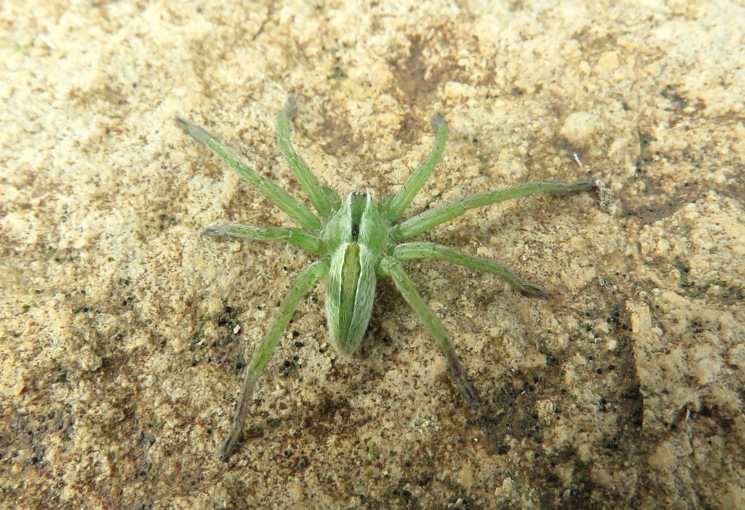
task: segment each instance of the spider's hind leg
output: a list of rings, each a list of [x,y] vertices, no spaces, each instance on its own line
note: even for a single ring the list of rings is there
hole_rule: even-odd
[[[293,283],[281,304],[275,321],[254,353],[245,370],[243,384],[237,404],[232,427],[220,450],[220,457],[221,461],[227,461],[237,446],[248,414],[248,410],[256,381],[276,346],[281,334],[285,329],[296,309],[300,300],[320,278],[324,277],[330,268],[326,259],[320,259],[303,270]]]
[[[480,407],[481,403],[478,395],[472,384],[468,381],[465,369],[461,366],[451,339],[441,322],[427,305],[414,288],[412,283],[399,261],[391,257],[385,257],[380,263],[379,270],[381,274],[392,278],[397,288],[409,304],[415,311],[443,351],[446,358],[449,373],[461,395],[469,406],[474,409]]]

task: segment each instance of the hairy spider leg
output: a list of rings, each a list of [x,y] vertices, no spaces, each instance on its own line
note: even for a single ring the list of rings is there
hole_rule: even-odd
[[[288,228],[272,227],[264,228],[236,223],[229,223],[224,225],[206,228],[202,231],[203,235],[222,239],[228,238],[231,236],[262,241],[284,241],[312,253],[318,254],[324,250],[324,245],[322,241],[306,231],[293,228]]]
[[[242,178],[256,187],[259,193],[276,205],[289,216],[305,229],[315,232],[320,232],[322,228],[322,222],[312,211],[302,204],[294,197],[271,181],[259,175],[252,169],[239,160],[232,152],[221,144],[204,129],[180,118],[176,118],[175,122],[181,129],[193,138],[206,146]]]
[[[490,205],[513,198],[528,196],[538,192],[543,192],[551,194],[566,195],[589,191],[596,187],[596,183],[593,179],[571,183],[561,182],[533,182],[520,184],[494,191],[484,192],[443,204],[423,212],[398,224],[394,227],[391,235],[395,242],[401,241],[422,233],[459,216],[471,209]]]
[[[456,352],[450,337],[441,322],[416,291],[411,281],[398,260],[392,257],[383,257],[380,262],[378,268],[379,273],[384,276],[390,276],[399,291],[407,302],[414,310],[443,351],[447,362],[448,372],[463,398],[470,407],[474,409],[480,407],[481,403],[476,391],[468,380],[465,369],[460,365]]]
[[[436,133],[435,138],[434,146],[430,154],[425,161],[418,166],[407,179],[403,185],[387,205],[387,208],[381,213],[388,221],[392,223],[400,217],[416,195],[417,195],[428,178],[436,164],[442,159],[443,152],[447,137],[448,129],[441,112],[437,111],[433,115],[430,120],[430,124]]]
[[[231,431],[226,438],[220,450],[220,459],[226,462],[238,444],[243,426],[244,426],[256,380],[270,357],[281,335],[295,311],[302,296],[304,296],[317,281],[325,276],[329,270],[329,265],[327,259],[320,259],[306,268],[298,275],[281,303],[278,314],[270,328],[252,357],[246,368],[241,392],[237,402],[236,411]]]
[[[297,101],[294,95],[290,94],[287,99],[286,105],[280,113],[278,119],[278,143],[281,151],[303,190],[316,210],[320,213],[323,218],[329,218],[338,207],[340,200],[337,194],[329,188],[323,188],[303,158],[296,153],[291,142],[289,121],[298,111]],[[336,195],[335,201],[332,195]]]
[[[511,288],[526,297],[547,298],[546,292],[535,286],[526,283],[514,272],[502,264],[492,260],[464,253],[449,247],[429,242],[413,242],[397,245],[393,250],[392,256],[400,260],[442,259],[453,263],[500,276],[509,284]]]

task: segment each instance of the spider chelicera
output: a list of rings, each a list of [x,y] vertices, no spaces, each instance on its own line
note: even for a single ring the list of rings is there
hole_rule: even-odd
[[[300,272],[281,303],[277,316],[247,365],[232,427],[220,450],[220,459],[226,461],[238,444],[256,382],[303,295],[321,278],[326,277],[326,313],[331,342],[337,351],[347,354],[355,351],[361,343],[371,315],[377,276],[390,277],[409,305],[413,308],[444,353],[449,374],[467,404],[474,409],[480,407],[480,400],[459,361],[451,339],[441,322],[417,292],[403,268],[402,261],[437,258],[502,277],[512,289],[527,297],[546,298],[546,293],[538,287],[525,283],[517,274],[498,262],[464,253],[449,247],[430,242],[405,242],[410,238],[459,216],[471,209],[539,192],[561,195],[590,191],[597,185],[593,179],[575,182],[529,182],[498,190],[479,193],[434,207],[403,221],[398,220],[430,176],[432,169],[441,160],[447,135],[447,126],[440,111],[431,116],[430,124],[436,133],[434,147],[426,160],[415,169],[395,195],[385,195],[378,201],[367,191],[354,191],[342,199],[332,188],[321,185],[304,160],[294,150],[289,137],[289,120],[297,111],[297,100],[291,94],[278,119],[278,140],[281,151],[317,214],[271,181],[257,174],[202,128],[178,118],[174,121],[182,130],[206,146],[241,177],[257,188],[259,192],[303,228],[263,228],[234,223],[205,229],[204,234],[215,237],[234,236],[258,240],[281,240],[318,255],[319,259]]]

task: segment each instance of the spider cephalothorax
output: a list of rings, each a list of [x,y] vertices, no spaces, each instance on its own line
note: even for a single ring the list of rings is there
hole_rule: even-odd
[[[449,247],[429,242],[403,242],[408,239],[463,214],[468,210],[539,192],[564,195],[587,191],[595,188],[595,181],[525,183],[494,191],[480,193],[434,207],[403,221],[397,221],[425,183],[433,168],[441,159],[447,135],[447,125],[438,111],[433,115],[430,122],[436,133],[434,148],[424,163],[418,166],[395,195],[383,197],[377,202],[368,191],[354,191],[342,199],[334,190],[320,184],[303,159],[296,154],[289,139],[289,119],[298,111],[295,96],[289,95],[286,107],[279,113],[278,130],[279,146],[294,174],[318,215],[271,181],[260,176],[236,157],[203,129],[182,119],[176,119],[177,126],[202,143],[303,228],[262,228],[233,223],[206,229],[204,234],[217,237],[234,236],[258,240],[283,240],[321,257],[298,275],[280,306],[278,315],[247,366],[232,429],[221,448],[221,459],[226,461],[238,443],[255,383],[303,295],[321,278],[327,277],[326,313],[332,343],[339,352],[352,352],[360,345],[371,315],[377,276],[389,276],[443,350],[451,378],[468,405],[475,408],[480,406],[479,398],[459,362],[450,337],[440,321],[416,291],[400,263],[405,260],[437,258],[501,276],[513,289],[525,296],[545,298],[546,293],[537,287],[524,283],[518,275],[498,262],[464,253]]]

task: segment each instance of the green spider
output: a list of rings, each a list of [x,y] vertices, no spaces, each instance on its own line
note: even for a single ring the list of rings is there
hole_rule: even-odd
[[[463,253],[449,247],[429,242],[403,242],[463,214],[468,210],[539,192],[566,195],[593,190],[596,185],[594,180],[574,182],[536,182],[520,184],[499,190],[480,193],[434,207],[403,221],[398,220],[429,177],[434,166],[441,160],[447,135],[447,126],[440,111],[431,116],[430,123],[436,134],[433,149],[425,162],[418,166],[395,195],[383,197],[377,202],[369,191],[353,191],[342,200],[334,190],[320,184],[306,163],[294,150],[290,140],[289,120],[297,113],[297,101],[290,95],[278,119],[278,139],[280,150],[318,215],[271,181],[258,175],[202,128],[177,117],[176,124],[189,135],[206,146],[241,177],[257,188],[259,192],[299,224],[302,228],[262,228],[234,223],[205,229],[204,235],[223,238],[231,236],[260,240],[283,240],[321,257],[299,274],[279,307],[278,315],[247,366],[232,428],[220,450],[220,459],[226,462],[238,444],[256,382],[303,295],[321,278],[326,277],[326,314],[332,344],[340,353],[353,353],[361,343],[371,315],[377,276],[389,276],[444,352],[449,373],[460,394],[471,408],[479,408],[480,400],[459,361],[450,337],[437,317],[417,292],[403,268],[401,261],[436,258],[500,276],[516,291],[527,297],[546,298],[547,294],[538,287],[524,283],[518,275],[498,262]]]

